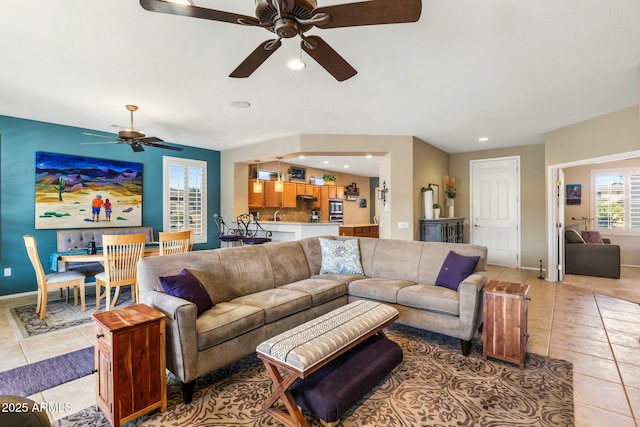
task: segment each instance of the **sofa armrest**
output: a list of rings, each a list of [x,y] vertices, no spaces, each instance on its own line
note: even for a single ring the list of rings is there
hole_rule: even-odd
[[[480,325],[482,317],[482,291],[488,280],[488,274],[485,272],[476,272],[465,279],[460,284],[458,289],[459,299],[460,334],[461,338],[467,341],[471,339]]]
[[[618,279],[620,276],[620,246],[609,244],[591,244],[565,243],[565,265],[564,269],[565,273]]]
[[[166,324],[167,354],[167,367],[183,382],[188,382],[198,377],[197,366],[197,356],[198,350],[196,320],[197,316],[197,306],[192,302],[157,291],[141,291],[141,298],[142,302],[158,310],[167,316]]]

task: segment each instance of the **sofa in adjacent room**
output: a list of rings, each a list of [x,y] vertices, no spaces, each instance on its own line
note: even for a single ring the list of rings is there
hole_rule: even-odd
[[[465,355],[469,352],[471,339],[480,326],[482,317],[482,290],[487,281],[485,247],[463,244],[408,241],[390,239],[330,237],[315,237],[296,241],[198,251],[162,257],[147,257],[140,260],[138,267],[138,282],[142,302],[164,313],[167,317],[167,368],[182,381],[185,402],[191,402],[196,378],[254,352],[257,345],[268,338],[358,299],[382,301],[398,309],[400,323],[459,338]],[[341,255],[357,259],[359,266],[348,274],[331,264],[333,254]]]

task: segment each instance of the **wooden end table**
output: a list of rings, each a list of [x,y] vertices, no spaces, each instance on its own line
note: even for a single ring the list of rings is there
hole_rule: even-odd
[[[526,347],[528,339],[527,326],[528,294],[530,286],[526,284],[515,283],[492,280],[484,287],[483,304],[483,358],[491,357],[518,364],[520,369],[524,369],[526,353]]]
[[[95,345],[96,389],[96,404],[114,427],[119,426],[157,408],[164,412],[167,406],[165,344],[165,314],[143,304],[137,304],[123,308],[94,314],[96,341]]]

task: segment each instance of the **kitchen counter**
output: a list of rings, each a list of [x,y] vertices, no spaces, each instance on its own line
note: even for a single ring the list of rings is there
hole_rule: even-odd
[[[338,236],[339,232],[339,226],[342,225],[338,223],[318,222],[320,223],[302,222],[272,221],[266,221],[260,220],[259,223],[264,229],[273,232],[272,241],[287,241],[298,240],[310,237],[325,236],[329,235],[334,236]]]

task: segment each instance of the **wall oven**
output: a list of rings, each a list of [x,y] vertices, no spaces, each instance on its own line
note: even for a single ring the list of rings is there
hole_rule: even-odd
[[[329,199],[329,215],[343,215],[343,200],[341,199]]]

